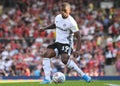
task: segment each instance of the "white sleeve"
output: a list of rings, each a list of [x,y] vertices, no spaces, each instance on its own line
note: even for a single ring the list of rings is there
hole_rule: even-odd
[[[76,32],[79,31],[77,24],[76,26],[72,26],[71,29],[72,32]]]
[[[72,24],[71,28],[70,28],[72,32],[76,32],[79,31],[78,25],[77,24],[75,20],[71,22]]]

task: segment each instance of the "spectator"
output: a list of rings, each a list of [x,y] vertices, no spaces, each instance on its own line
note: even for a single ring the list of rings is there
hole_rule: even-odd
[[[117,59],[115,65],[116,63],[116,67],[118,75],[120,75],[120,51],[118,51],[117,55]]]
[[[119,26],[120,18],[120,10],[116,8],[117,9],[110,9],[109,13],[105,10],[95,8],[95,5],[87,0],[49,0],[22,0],[20,1],[18,0],[17,4],[12,8],[8,10],[2,10],[6,12],[5,13],[3,12],[0,16],[0,53],[0,62],[1,66],[0,67],[1,75],[4,76],[13,75],[17,76],[24,75],[24,69],[21,69],[22,65],[28,65],[26,66],[30,68],[30,74],[33,71],[35,66],[39,66],[38,62],[42,59],[41,58],[40,54],[43,53],[45,48],[41,49],[42,47],[46,46],[52,42],[54,41],[55,35],[55,31],[46,31],[41,33],[36,30],[37,28],[42,27],[51,23],[54,22],[55,15],[58,14],[59,8],[58,10],[58,6],[64,1],[67,1],[71,3],[73,12],[71,13],[72,15],[76,20],[79,25],[81,34],[81,52],[80,57],[78,61],[79,65],[86,73],[90,74],[90,71],[86,69],[88,63],[90,64],[95,61],[99,62],[98,63],[98,70],[96,67],[97,73],[91,73],[91,75],[104,75],[104,70],[103,70],[105,65],[115,64],[114,61],[118,58],[117,53],[120,49],[120,40],[119,42],[120,36],[119,37],[120,31],[120,24]],[[74,71],[66,71],[71,75],[77,74],[72,72]],[[40,69],[42,77],[43,73],[42,69]],[[117,63],[118,60],[116,60],[116,64],[120,63],[119,62]],[[102,52],[98,53],[100,49]],[[10,59],[7,62],[6,59]],[[93,68],[94,70],[94,66],[90,68]],[[104,54],[102,53],[105,52]]]

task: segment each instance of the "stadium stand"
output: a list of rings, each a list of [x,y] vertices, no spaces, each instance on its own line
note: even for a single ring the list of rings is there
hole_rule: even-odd
[[[107,8],[101,8],[101,4],[99,3],[103,0],[92,1],[94,0],[0,0],[1,9],[0,10],[0,66],[0,76],[36,76],[38,75],[42,77],[44,74],[41,63],[42,59],[41,55],[48,44],[52,43],[55,39],[55,31],[53,30],[46,31],[42,32],[38,32],[37,29],[44,26],[48,25],[53,22],[55,15],[59,13],[59,10],[58,5],[59,5],[64,1],[69,1],[72,6],[72,10],[74,11],[70,14],[73,15],[77,22],[79,26],[81,35],[81,45],[80,56],[76,59],[75,59],[78,64],[83,70],[85,72],[89,75],[92,76],[118,75],[120,75],[120,63],[119,65],[120,59],[120,12],[119,5],[120,1],[118,0],[114,3],[113,0],[107,0],[113,3],[113,7]],[[72,71],[70,71],[61,63],[57,63],[59,62],[55,57],[52,61],[53,65],[53,73],[57,71],[61,71],[65,73],[69,76],[77,76],[76,72]],[[38,73],[40,74],[35,74]]]

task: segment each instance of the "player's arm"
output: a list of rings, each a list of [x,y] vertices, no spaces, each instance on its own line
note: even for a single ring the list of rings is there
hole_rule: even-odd
[[[76,51],[79,51],[81,47],[80,36],[80,32],[78,31],[74,33],[74,35],[77,41],[76,43],[77,43]]]
[[[74,57],[78,57],[80,53],[81,44],[80,37],[81,39],[80,34],[80,32],[78,31],[73,33],[75,34],[74,35],[77,41],[76,42],[76,50],[77,51],[73,52]]]
[[[71,28],[70,28],[73,33],[74,33],[74,37],[76,38],[76,48],[74,52],[73,53],[74,57],[78,57],[79,53],[80,54],[81,43],[80,40],[81,42],[80,37],[81,39],[80,35],[81,37],[80,33],[77,23],[74,19],[71,18]]]
[[[56,27],[56,25],[54,24],[52,24],[48,26],[43,28],[40,28],[39,31],[42,31],[50,29],[55,29]]]

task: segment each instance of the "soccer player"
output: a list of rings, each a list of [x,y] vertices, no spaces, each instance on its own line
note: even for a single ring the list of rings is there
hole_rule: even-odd
[[[57,52],[60,56],[61,54],[61,60],[67,67],[76,71],[82,78],[83,79],[87,82],[90,82],[91,81],[91,77],[87,75],[78,67],[74,61],[69,59],[70,56],[72,52],[73,46],[73,37],[75,37],[77,38],[77,46],[75,51],[74,52],[74,56],[76,57],[78,56],[78,52],[81,52],[79,51],[80,49],[80,35],[78,27],[76,22],[72,16],[70,15],[71,9],[70,4],[66,2],[64,2],[60,7],[60,14],[59,14],[55,17],[55,21],[54,24],[52,24],[44,28],[40,28],[39,31],[42,31],[50,29],[56,29],[56,38],[55,43],[52,44],[48,46],[46,52],[44,54],[43,63],[43,67],[45,75],[45,79],[40,83],[43,84],[49,84],[51,82],[50,73],[51,72],[50,69],[51,69],[50,64],[50,58],[55,57]],[[73,35],[74,33],[74,36]]]

